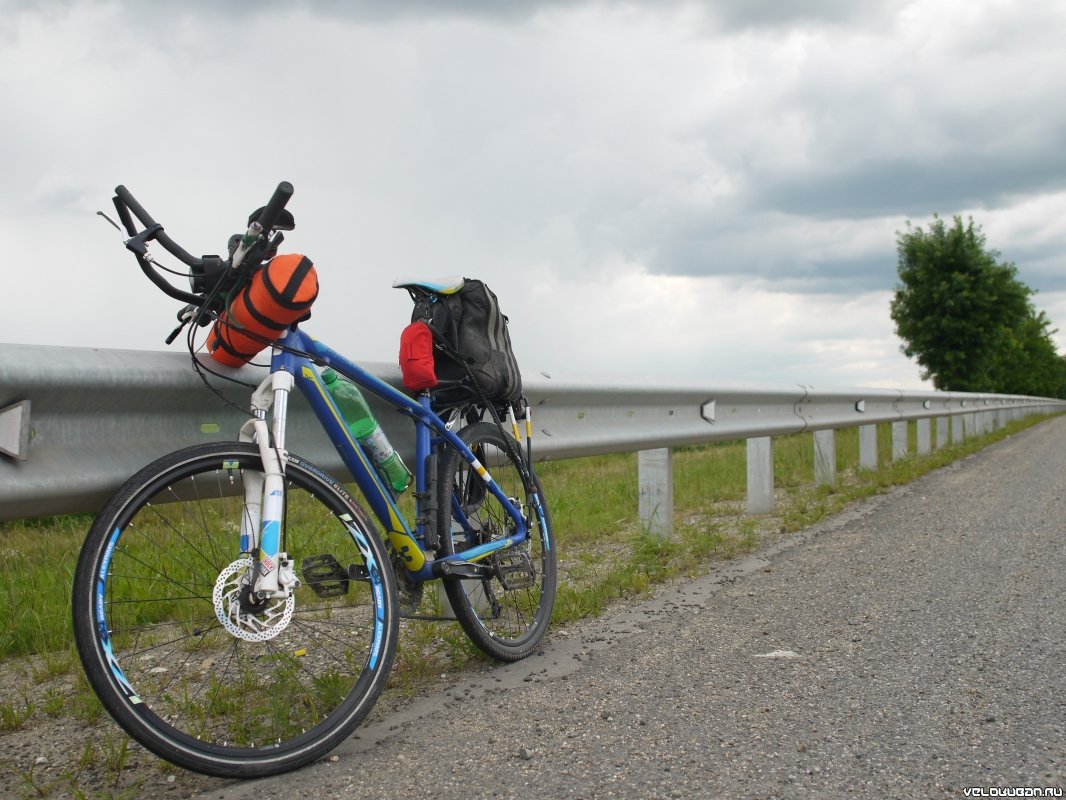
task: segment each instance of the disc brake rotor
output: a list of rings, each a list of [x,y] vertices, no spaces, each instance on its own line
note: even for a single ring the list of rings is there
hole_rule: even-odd
[[[266,641],[280,634],[288,625],[292,616],[295,600],[291,593],[285,599],[269,599],[252,605],[248,601],[247,595],[255,562],[249,555],[235,561],[223,569],[216,581],[212,595],[217,619],[232,636],[248,641]]]

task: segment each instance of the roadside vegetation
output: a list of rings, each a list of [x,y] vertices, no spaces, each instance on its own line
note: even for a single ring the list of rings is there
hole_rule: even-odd
[[[937,390],[1015,394],[1045,397],[1066,397],[1066,359],[1057,352],[1051,322],[1046,313],[1037,309],[1031,299],[1037,294],[1019,278],[1019,270],[1013,263],[1001,261],[1001,253],[988,247],[985,235],[971,217],[966,224],[956,215],[950,226],[936,214],[926,229],[908,223],[905,231],[897,232],[898,281],[890,309],[904,354],[917,360],[923,378],[930,379]]]
[[[680,449],[674,452],[674,535],[665,541],[642,529],[637,513],[637,455],[623,454],[545,463],[537,466],[554,519],[560,555],[560,576],[552,628],[602,613],[611,604],[645,596],[663,582],[701,574],[718,562],[752,551],[770,537],[809,526],[859,500],[904,483],[968,455],[1043,419],[1035,417],[922,456],[915,455],[915,425],[910,423],[910,457],[892,462],[890,425],[878,425],[878,469],[860,470],[857,429],[837,431],[837,480],[835,486],[814,486],[813,445],[809,434],[774,439],[775,510],[771,515],[750,516],[745,513],[746,470],[744,441]],[[145,754],[113,724],[85,683],[72,641],[69,603],[74,565],[91,514],[0,523],[0,739],[0,780],[17,797],[133,797],[145,794],[142,782],[173,784],[176,769]],[[380,714],[462,670],[492,668],[454,623],[407,619],[389,690],[379,703]],[[419,614],[432,617],[442,612],[438,593],[429,586]],[[186,787],[191,780],[208,789],[212,780],[180,773]]]

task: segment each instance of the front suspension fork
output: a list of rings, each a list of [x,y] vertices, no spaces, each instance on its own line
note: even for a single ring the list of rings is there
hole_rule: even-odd
[[[281,535],[285,505],[285,441],[288,398],[295,382],[290,372],[278,371],[266,377],[252,396],[252,409],[255,417],[242,425],[239,441],[258,444],[263,471],[245,471],[244,478],[245,495],[240,538],[241,552],[255,555],[255,584],[253,594],[258,599],[287,597],[298,583],[288,553],[281,552]],[[268,426],[265,415],[273,408],[272,431]]]

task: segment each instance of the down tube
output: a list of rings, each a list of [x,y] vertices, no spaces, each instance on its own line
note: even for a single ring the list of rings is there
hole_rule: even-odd
[[[432,411],[344,357],[321,342],[312,340],[304,336],[307,349],[322,357],[324,361],[354,381],[361,387],[402,409],[425,424],[437,435],[443,438],[456,448],[484,479],[491,493],[499,499],[516,524],[517,534],[508,538],[512,544],[522,541],[528,536],[527,525],[520,512],[510,501],[463,441],[440,420]],[[444,559],[452,561],[452,556]]]
[[[352,435],[318,375],[308,361],[297,365],[294,373],[297,385],[306,399],[358,485],[370,507],[385,529],[391,542],[410,570],[418,572],[425,564],[425,554],[414,538],[403,517],[399,512],[388,489],[384,486],[368,456]]]

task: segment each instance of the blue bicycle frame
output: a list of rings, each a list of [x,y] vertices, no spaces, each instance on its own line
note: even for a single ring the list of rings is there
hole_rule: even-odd
[[[283,371],[289,372],[345,464],[414,580],[423,581],[441,577],[448,569],[442,565],[474,562],[528,539],[528,527],[520,509],[502,491],[472,451],[431,408],[431,399],[428,393],[411,398],[322,343],[317,341],[293,326],[279,341],[271,359],[271,373]],[[421,505],[428,489],[426,463],[434,449],[445,441],[460,452],[485,482],[487,489],[499,500],[514,522],[516,531],[510,536],[479,545],[464,551],[434,559],[427,553],[425,523],[419,521],[413,531],[396,506],[391,490],[386,486],[362,446],[352,434],[310,359],[290,351],[310,354],[412,419],[416,429],[415,479],[417,519],[422,520]],[[438,514],[447,514],[450,510],[438,508]],[[462,513],[453,505],[453,515]]]

